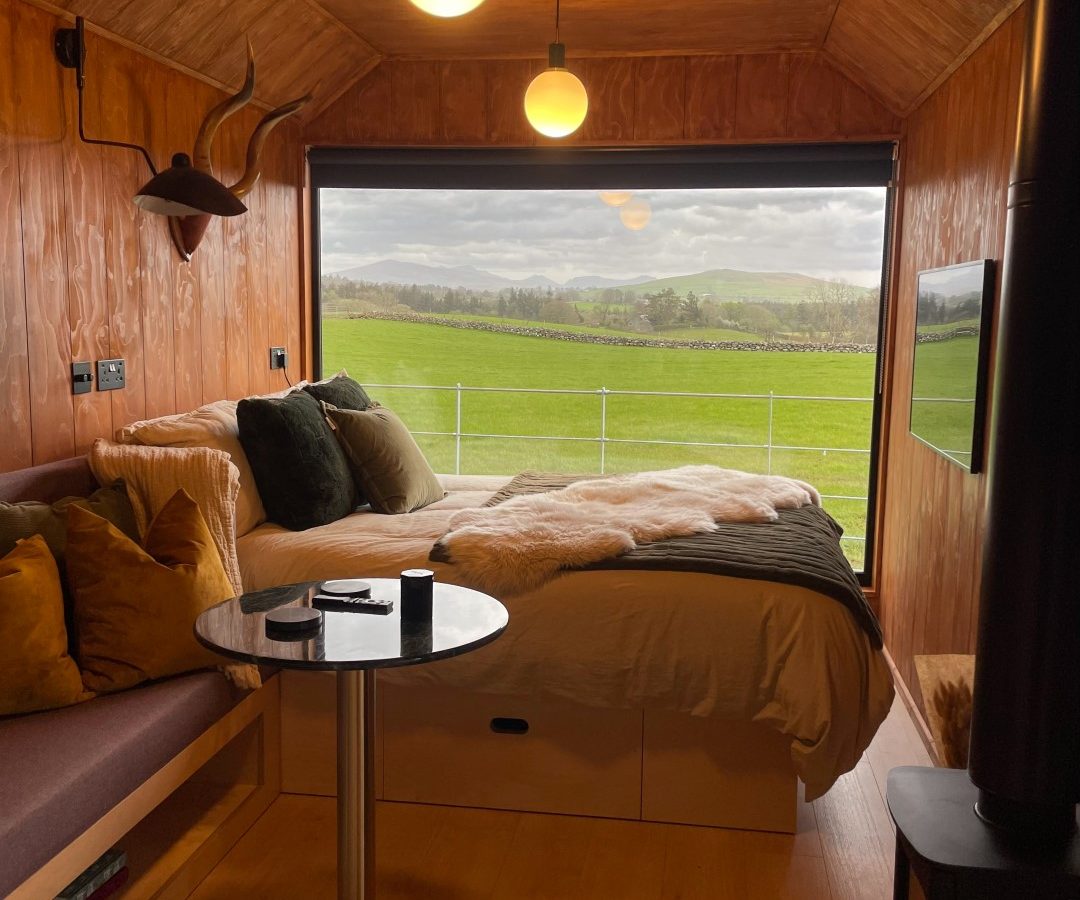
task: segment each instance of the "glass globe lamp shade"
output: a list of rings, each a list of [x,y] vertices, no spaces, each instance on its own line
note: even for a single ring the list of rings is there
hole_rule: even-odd
[[[414,6],[431,15],[444,18],[457,17],[468,13],[480,6],[485,0],[410,0]]]
[[[631,231],[641,231],[647,226],[651,218],[652,213],[650,204],[646,201],[641,199],[633,199],[620,208],[620,218],[624,226]]]
[[[541,134],[553,138],[566,137],[578,129],[585,119],[588,109],[588,96],[583,83],[572,73],[565,68],[565,49],[562,44],[556,43],[549,46],[549,67],[532,81],[527,89],[524,100],[526,117],[533,128]]]
[[[610,207],[617,208],[623,206],[631,200],[633,196],[632,192],[628,191],[602,191],[599,195],[603,203]]]

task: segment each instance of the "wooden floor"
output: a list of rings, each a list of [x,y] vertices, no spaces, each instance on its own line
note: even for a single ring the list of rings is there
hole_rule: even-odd
[[[471,900],[477,898],[587,900],[768,900],[772,898],[880,900],[891,897],[893,830],[883,801],[886,773],[895,765],[929,765],[929,757],[899,699],[861,762],[823,798],[801,806],[796,836],[614,820],[394,803],[380,803],[377,814],[378,900]],[[195,900],[290,900],[335,897],[335,802],[328,798],[282,794],[192,895]]]

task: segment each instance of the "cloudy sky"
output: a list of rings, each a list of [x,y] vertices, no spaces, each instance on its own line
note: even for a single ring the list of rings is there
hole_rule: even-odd
[[[683,275],[714,268],[795,272],[874,287],[880,280],[885,192],[883,188],[806,189],[637,191],[652,207],[652,218],[643,231],[630,231],[621,223],[618,210],[606,206],[595,191],[488,191],[329,189],[321,193],[323,271],[329,273],[387,259],[441,266],[469,265],[512,279],[542,274],[560,283],[582,274],[615,277]]]

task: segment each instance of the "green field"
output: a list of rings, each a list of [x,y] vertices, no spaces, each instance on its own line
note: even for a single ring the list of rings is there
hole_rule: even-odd
[[[571,472],[600,472],[600,443],[522,437],[598,438],[601,433],[601,387],[611,391],[719,393],[871,398],[874,375],[873,354],[716,351],[605,346],[411,323],[366,319],[326,319],[323,323],[323,370],[328,373],[343,367],[363,383],[591,391],[587,394],[530,394],[462,392],[461,430],[466,433],[515,437],[462,437],[459,471],[476,474],[512,474],[527,468]],[[799,477],[812,483],[824,494],[866,497],[870,455],[822,448],[870,449],[872,403],[778,400],[772,401],[772,454],[760,447],[703,447],[632,443],[605,443],[605,472],[631,471],[700,463]],[[763,445],[769,442],[769,400],[608,395],[605,434],[609,440],[693,441],[706,443]],[[373,396],[397,412],[414,432],[454,432],[456,417],[456,392],[374,387]],[[455,471],[456,438],[421,434],[417,438],[437,472]],[[826,506],[852,537],[865,534],[866,501],[826,500]],[[861,566],[862,543],[848,540],[844,545],[857,569]],[[778,450],[777,445],[812,449]]]

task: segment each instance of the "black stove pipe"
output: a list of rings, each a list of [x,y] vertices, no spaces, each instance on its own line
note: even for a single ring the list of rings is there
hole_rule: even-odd
[[[1075,828],[1076,805],[1080,800],[1080,189],[1080,3],[1075,0],[1032,0],[1023,68],[1016,151],[1012,170],[996,360],[988,488],[988,526],[985,538],[969,773],[980,792],[976,810],[985,821],[1017,836],[1067,835]]]

